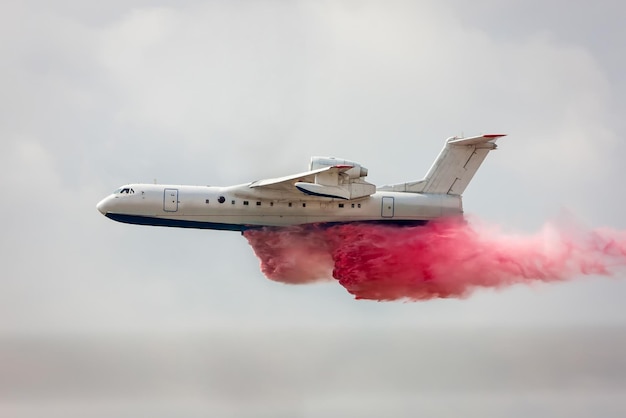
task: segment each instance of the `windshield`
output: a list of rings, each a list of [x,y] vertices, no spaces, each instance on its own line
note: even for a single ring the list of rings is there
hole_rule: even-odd
[[[113,194],[123,194],[121,195],[128,194],[133,194],[135,193],[133,189],[134,188],[126,187],[122,187],[124,188],[119,188],[114,191]]]

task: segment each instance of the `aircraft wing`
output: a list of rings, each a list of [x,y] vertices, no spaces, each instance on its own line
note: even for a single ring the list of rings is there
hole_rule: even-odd
[[[317,175],[330,178],[348,170],[353,167],[350,165],[336,165],[332,166],[324,167],[314,170],[282,177],[255,181],[248,185],[249,188],[253,188],[268,189],[282,191],[297,192],[297,189],[294,184],[298,182],[311,183],[315,183]]]

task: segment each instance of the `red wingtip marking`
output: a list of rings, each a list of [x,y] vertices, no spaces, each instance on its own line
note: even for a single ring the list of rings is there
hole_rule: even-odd
[[[487,135],[483,135],[483,137],[488,138],[496,138],[506,136],[506,134],[485,134]]]

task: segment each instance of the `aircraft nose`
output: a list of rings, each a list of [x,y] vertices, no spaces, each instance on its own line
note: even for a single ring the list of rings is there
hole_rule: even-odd
[[[104,215],[106,215],[107,211],[107,207],[108,197],[103,199],[97,204],[96,208],[97,206],[98,211]]]

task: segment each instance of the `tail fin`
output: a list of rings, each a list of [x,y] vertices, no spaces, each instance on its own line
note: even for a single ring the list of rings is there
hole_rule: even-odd
[[[447,140],[444,147],[424,178],[419,181],[383,187],[379,190],[397,191],[419,193],[428,193],[461,195],[464,191],[488,153],[496,148],[495,140],[506,135],[500,134],[485,135],[467,138],[452,137]]]

